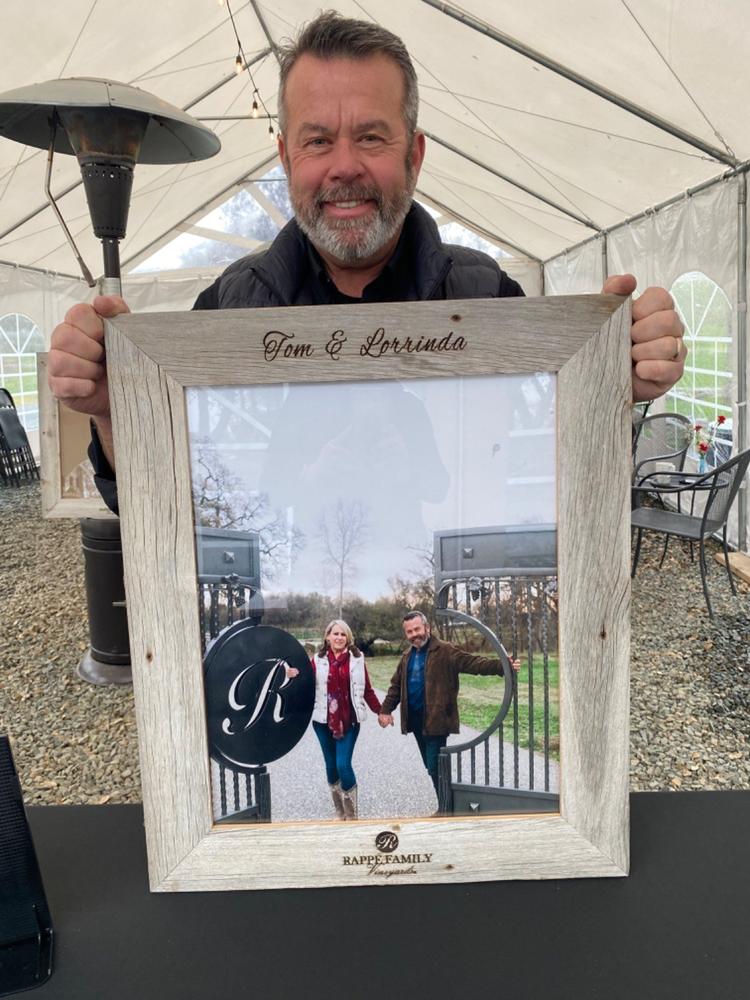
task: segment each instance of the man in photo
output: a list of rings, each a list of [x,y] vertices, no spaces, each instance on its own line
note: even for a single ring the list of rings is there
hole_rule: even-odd
[[[444,244],[431,216],[412,200],[425,153],[425,136],[417,127],[418,91],[416,72],[402,40],[376,23],[348,19],[330,10],[306,25],[296,40],[278,49],[280,67],[278,152],[288,179],[295,215],[269,247],[235,262],[197,298],[194,309],[214,309],[523,296],[522,288],[489,256],[473,249]],[[52,394],[72,408],[92,416],[96,431],[91,453],[104,501],[116,510],[117,504],[111,424],[101,320],[129,310],[122,298],[99,296],[92,303],[73,306],[52,334],[48,372]],[[648,288],[632,305],[633,400],[649,400],[667,391],[682,376],[686,351],[682,338],[683,329],[670,294],[663,288]],[[632,275],[609,276],[602,291],[628,296],[636,287]]]
[[[419,611],[410,611],[403,618],[403,632],[411,647],[400,658],[377,720],[383,728],[394,724],[392,712],[399,704],[402,734],[413,733],[426,769],[438,795],[438,762],[440,750],[446,745],[448,735],[460,733],[460,725],[457,700],[459,688],[459,673],[504,676],[501,660],[469,653],[432,635],[430,625],[425,615]],[[519,661],[513,660],[511,665],[518,671]]]

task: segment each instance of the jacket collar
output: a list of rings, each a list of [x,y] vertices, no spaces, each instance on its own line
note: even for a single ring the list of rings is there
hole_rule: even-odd
[[[452,259],[441,240],[437,226],[428,213],[414,201],[405,220],[398,246],[393,256],[403,257],[403,263],[411,270],[411,281],[406,298],[410,300],[425,300],[435,297],[451,267]],[[302,282],[309,279],[311,245],[293,218],[281,231],[270,246],[251,266],[257,277],[269,288],[282,304],[295,303]]]

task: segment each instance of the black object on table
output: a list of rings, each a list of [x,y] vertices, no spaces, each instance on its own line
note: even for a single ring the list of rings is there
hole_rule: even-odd
[[[642,793],[631,795],[632,872],[629,878],[334,889],[168,894],[148,894],[142,812],[138,806],[40,807],[28,810],[58,934],[56,969],[51,980],[32,994],[40,1000],[152,1000],[213,1000],[220,997],[291,998],[346,997],[381,1000],[502,997],[515,1000],[746,1000],[750,989],[750,952],[748,948],[750,792]]]
[[[29,827],[26,818],[21,791],[7,736],[0,734],[0,996],[38,986],[48,978],[51,971],[53,934],[51,920]]]

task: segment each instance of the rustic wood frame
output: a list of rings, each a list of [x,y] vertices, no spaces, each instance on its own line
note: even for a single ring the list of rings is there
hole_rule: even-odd
[[[40,428],[41,468],[40,472],[42,509],[43,516],[47,518],[88,518],[113,519],[113,515],[99,495],[88,497],[69,497],[62,494],[62,470],[63,436],[65,432],[65,422],[73,420],[88,426],[90,418],[68,409],[53,396],[47,381],[47,352],[38,352],[37,357],[37,376]],[[81,460],[87,457],[84,449]]]
[[[116,451],[132,659],[151,888],[160,891],[263,888],[623,875],[628,872],[629,564],[630,302],[614,296],[573,296],[523,300],[512,299],[119,316],[106,323],[106,343]],[[184,387],[196,386],[528,373],[557,372],[558,514],[561,769],[560,813],[499,817],[375,820],[214,826],[212,818],[196,591],[196,566]],[[403,853],[422,857],[415,872],[386,879],[369,877],[369,866],[347,864],[344,858],[376,856],[375,836],[385,828],[396,831]],[[388,337],[463,337],[463,349],[371,356],[360,346],[381,327]],[[286,345],[312,344],[305,357],[269,357],[268,344],[283,333]],[[329,348],[340,330],[347,340],[337,355]]]

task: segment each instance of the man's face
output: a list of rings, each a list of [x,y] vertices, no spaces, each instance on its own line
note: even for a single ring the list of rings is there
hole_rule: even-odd
[[[403,622],[404,633],[407,640],[414,648],[419,649],[426,644],[430,636],[430,627],[420,617],[416,617]]]
[[[424,153],[424,136],[409,136],[402,114],[404,83],[400,68],[387,56],[375,56],[360,60],[344,59],[322,60],[304,54],[292,68],[286,84],[286,129],[278,149],[288,177],[290,197],[299,225],[323,256],[345,266],[369,266],[394,248],[408,211]]]

